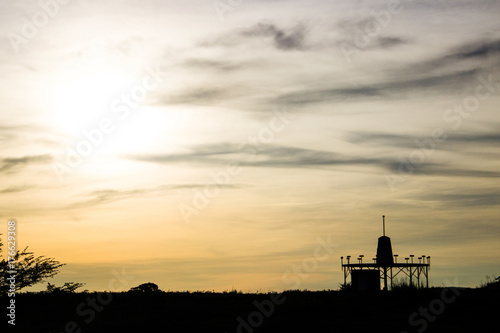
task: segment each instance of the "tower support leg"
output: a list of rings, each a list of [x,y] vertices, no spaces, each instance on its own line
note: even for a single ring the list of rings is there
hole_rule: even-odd
[[[391,266],[390,270],[390,274],[391,274],[390,278],[391,282],[390,280],[391,287],[391,290],[393,290],[393,271]]]
[[[387,267],[382,268],[384,269],[384,290],[387,291]]]

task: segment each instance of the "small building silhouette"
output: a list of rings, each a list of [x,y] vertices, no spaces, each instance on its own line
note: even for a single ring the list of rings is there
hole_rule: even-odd
[[[405,258],[406,263],[397,263],[398,254],[393,254],[390,238],[385,235],[385,216],[383,216],[383,236],[379,237],[376,257],[372,259],[374,263],[363,263],[364,254],[357,257],[358,263],[351,263],[351,255],[346,257],[347,263],[344,263],[344,257],[341,257],[341,264],[344,275],[344,286],[347,286],[347,277],[351,276],[352,287],[356,290],[380,290],[380,280],[384,281],[384,290],[388,290],[388,280],[390,280],[391,290],[393,287],[393,279],[400,274],[404,275],[409,278],[409,283],[411,287],[416,283],[416,287],[422,287],[421,283],[425,277],[425,287],[428,288],[428,273],[430,269],[430,256],[423,255],[418,258],[419,262],[414,262],[414,255]]]

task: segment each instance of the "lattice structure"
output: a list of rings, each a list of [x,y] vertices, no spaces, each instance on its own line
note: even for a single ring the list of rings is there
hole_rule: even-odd
[[[341,265],[344,276],[344,286],[347,286],[347,279],[350,275],[354,286],[353,271],[374,270],[378,270],[380,278],[384,281],[384,290],[388,290],[388,279],[392,290],[393,286],[393,279],[402,274],[409,278],[409,284],[413,286],[422,287],[425,279],[425,287],[429,287],[428,280],[430,265],[430,256],[423,255],[417,258],[419,263],[417,263],[413,254],[405,258],[405,263],[397,263],[398,255],[392,253],[392,248],[390,238],[385,235],[385,216],[383,216],[383,236],[379,238],[378,243],[377,253],[376,257],[372,259],[374,263],[363,263],[364,254],[357,257],[358,263],[351,263],[351,256],[346,257],[347,263],[344,263],[344,257],[341,257]],[[373,276],[373,274],[362,274],[362,272],[355,272],[358,279],[364,277]]]

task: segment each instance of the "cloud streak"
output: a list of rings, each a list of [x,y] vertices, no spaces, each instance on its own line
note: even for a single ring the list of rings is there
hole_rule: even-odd
[[[237,145],[227,143],[193,146],[189,152],[172,154],[138,155],[128,157],[133,160],[161,164],[188,163],[186,164],[216,166],[238,161],[240,166],[271,168],[308,168],[354,166],[372,166],[390,172],[398,173],[401,162],[397,158],[383,157],[351,156],[329,151],[273,145],[266,145],[259,148],[256,154],[241,151]],[[419,175],[457,177],[500,178],[500,172],[483,170],[461,168],[446,164],[434,163],[425,163],[416,167],[414,174]]]
[[[168,185],[164,185],[152,188],[140,188],[128,190],[108,189],[95,190],[81,195],[84,199],[76,202],[66,207],[69,209],[73,209],[86,208],[115,202],[142,196],[164,195],[173,190],[186,189],[201,189],[211,184],[170,184]],[[244,187],[247,185],[239,184],[220,184],[219,187],[229,189],[235,189]]]
[[[389,133],[369,132],[356,132],[348,135],[346,139],[348,141],[355,144],[361,144],[369,146],[375,146],[379,147],[383,146],[390,147],[396,147],[410,149],[419,147],[417,143],[425,141],[428,137],[412,135],[406,135]],[[482,132],[478,133],[466,133],[448,134],[444,143],[435,145],[433,149],[440,150],[448,150],[451,148],[455,147],[457,151],[461,151],[460,147],[473,145],[477,145],[481,147],[489,147],[496,148],[500,146],[500,136],[497,132],[487,133]]]
[[[387,99],[400,99],[409,94],[422,93],[424,92],[433,94],[437,94],[441,93],[443,89],[458,88],[477,78],[481,72],[475,68],[471,70],[459,71],[442,75],[437,74],[420,78],[412,78],[400,77],[383,82],[379,82],[368,84],[363,84],[351,87],[341,87],[310,89],[304,89],[282,95],[274,98],[274,103],[281,104],[301,105],[339,101],[357,101],[383,97]]]
[[[303,25],[296,25],[295,27],[288,29],[280,29],[275,24],[269,23],[259,23],[250,28],[243,30],[240,34],[240,36],[247,37],[269,37],[271,38],[276,49],[284,51],[299,50],[305,49],[305,40],[306,30]]]
[[[25,191],[29,189],[33,188],[33,186],[29,186],[25,185],[26,186],[19,186],[9,187],[4,189],[0,191],[0,193],[16,193]]]
[[[428,193],[418,197],[419,200],[439,202],[442,207],[472,207],[495,206],[500,206],[500,192],[496,191],[476,191],[469,189],[467,189],[462,192],[440,193]]]
[[[52,162],[53,159],[51,155],[34,155],[26,156],[15,158],[4,158],[0,159],[0,173],[9,173],[19,171],[22,167],[27,167],[33,164],[46,164]]]

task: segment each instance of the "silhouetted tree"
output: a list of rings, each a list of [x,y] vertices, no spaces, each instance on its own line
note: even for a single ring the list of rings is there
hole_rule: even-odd
[[[148,282],[149,283],[144,283],[136,287],[132,287],[129,291],[130,292],[137,292],[150,293],[161,292],[161,291],[158,286],[154,283]]]
[[[13,258],[14,260],[14,267],[9,267],[9,261],[5,259],[0,260],[0,294],[6,293],[10,287],[9,281],[6,279],[15,274],[15,285],[17,290],[32,286],[43,281],[44,278],[52,277],[58,273],[61,266],[66,265],[61,263],[53,258],[49,258],[42,256],[35,256],[33,252],[29,252],[26,247],[21,251],[17,250]],[[14,274],[8,272],[13,270],[17,272]],[[1,255],[1,241],[0,243],[0,257]]]
[[[59,287],[56,287],[55,284],[47,283],[47,288],[45,292],[46,293],[71,293],[75,292],[75,290],[85,285],[84,283],[66,282],[63,286]]]

